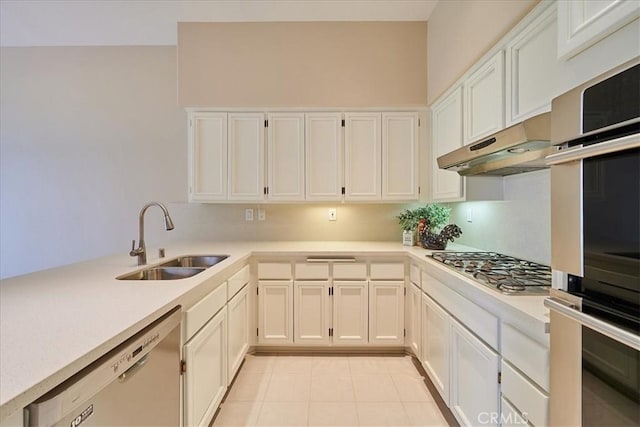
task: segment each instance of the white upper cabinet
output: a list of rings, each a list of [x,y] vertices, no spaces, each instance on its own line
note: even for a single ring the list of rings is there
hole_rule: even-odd
[[[552,98],[557,95],[558,77],[562,71],[556,53],[557,27],[555,4],[545,10],[511,40],[506,45],[506,98],[507,102],[506,115],[506,125],[509,126],[541,112],[550,111]]]
[[[332,201],[341,200],[343,183],[343,141],[341,123],[342,113],[307,113],[305,127],[305,151],[306,199],[312,201]]]
[[[226,200],[227,194],[227,113],[199,112],[190,115],[189,120],[189,201],[198,202]]]
[[[395,113],[382,113],[382,199],[387,200],[418,200],[418,159],[418,113],[393,112]]]
[[[268,118],[268,137],[267,141],[268,175],[267,199],[277,201],[299,201],[305,198],[304,172],[305,158],[305,150],[304,113],[269,113]]]
[[[228,113],[228,200],[241,201],[264,200],[264,113]]]
[[[480,138],[496,132],[504,128],[504,51],[500,51],[483,64],[465,80],[463,88],[464,94],[464,144],[470,143]]]
[[[559,0],[558,5],[558,27],[557,54],[559,59],[567,59],[581,52],[638,17],[640,8],[640,3],[635,0]]]
[[[381,113],[345,113],[345,200],[362,201],[381,200],[381,134],[380,129]]]
[[[462,87],[458,87],[446,97],[434,104],[432,108],[432,147],[433,183],[432,196],[434,200],[460,200],[463,196],[463,178],[456,172],[439,169],[437,162],[437,158],[462,146],[463,131],[462,110]]]

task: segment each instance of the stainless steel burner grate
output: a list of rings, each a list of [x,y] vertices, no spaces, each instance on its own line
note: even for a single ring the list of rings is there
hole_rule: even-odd
[[[508,295],[547,295],[551,284],[551,271],[550,267],[540,264],[493,252],[434,252],[431,256],[449,267],[459,271],[484,285]]]

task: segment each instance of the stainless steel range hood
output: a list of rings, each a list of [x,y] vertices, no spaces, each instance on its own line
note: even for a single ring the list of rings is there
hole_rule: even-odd
[[[558,149],[550,145],[550,113],[543,113],[500,131],[493,135],[481,139],[437,158],[439,168],[455,171],[464,176],[477,175],[492,175],[503,176],[532,171],[549,167],[544,164],[544,158]]]

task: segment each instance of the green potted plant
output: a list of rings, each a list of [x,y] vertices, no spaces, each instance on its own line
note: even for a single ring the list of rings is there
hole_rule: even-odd
[[[443,229],[439,236],[435,234],[448,222],[451,209],[439,204],[438,204],[429,204],[413,209],[407,209],[400,213],[397,217],[403,230],[403,244],[408,245],[412,245],[414,234],[418,233],[419,240],[423,247],[433,249],[444,249],[448,240],[453,241],[453,237],[459,237],[461,231],[458,226],[451,224],[445,227],[446,231]],[[441,242],[444,238],[444,243]]]

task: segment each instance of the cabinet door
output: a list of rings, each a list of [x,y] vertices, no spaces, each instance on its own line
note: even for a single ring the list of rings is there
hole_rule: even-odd
[[[498,380],[500,356],[456,321],[451,319],[451,398],[449,406],[461,425],[470,426],[481,425],[498,425],[499,420],[486,414],[499,414],[499,385]]]
[[[504,54],[502,50],[490,59],[466,79],[464,83],[464,144],[470,143],[504,128]]]
[[[418,113],[382,113],[382,200],[418,200]]]
[[[226,391],[227,383],[227,324],[226,309],[223,309],[206,324],[183,348],[186,365],[186,371],[184,375],[184,398],[185,426],[208,426]]]
[[[363,201],[380,200],[381,196],[381,156],[380,113],[345,113],[345,200],[359,200]]]
[[[432,382],[447,405],[449,405],[449,391],[450,387],[449,374],[450,340],[450,316],[428,296],[423,294],[422,297],[422,355],[421,362]]]
[[[405,305],[407,313],[407,332],[406,336],[408,341],[407,343],[413,353],[420,359],[421,357],[421,306],[422,292],[415,284],[411,283],[407,287],[406,303]]]
[[[228,199],[237,201],[258,200],[264,200],[264,115],[260,113],[228,113]]]
[[[463,196],[463,179],[457,172],[440,169],[437,163],[437,158],[462,146],[463,133],[462,128],[462,87],[458,87],[449,95],[432,107],[432,129],[433,183],[433,200],[460,200]]]
[[[378,345],[403,345],[404,341],[404,281],[371,281],[369,287],[369,342]]]
[[[333,281],[333,343],[336,345],[353,345],[366,344],[368,341],[368,282],[364,280],[357,281]]]
[[[249,308],[248,285],[245,285],[228,303],[228,373],[227,377],[229,386],[232,381],[246,355],[249,345]]]
[[[294,330],[295,335],[294,342],[305,345],[324,345],[329,343],[329,329],[331,325],[331,311],[329,293],[329,280],[321,281],[298,281],[294,282]]]
[[[558,59],[567,59],[579,53],[638,17],[639,5],[637,1],[611,0],[574,0],[568,1],[558,1]]]
[[[305,131],[306,181],[306,200],[341,200],[343,183],[343,148],[341,120],[341,113],[312,113],[306,115]]]
[[[556,50],[557,28],[555,3],[546,10],[509,42],[506,48],[506,125],[509,126],[541,112],[550,111],[552,98],[558,94],[558,77],[561,72],[560,63],[557,59]]]
[[[268,150],[267,154],[268,162],[268,185],[267,196],[269,200],[284,201],[293,201],[304,200],[304,113],[269,113],[268,118]]]
[[[258,281],[258,308],[259,318],[258,323],[260,344],[289,344],[293,343],[293,281],[289,280]]]
[[[189,201],[194,202],[225,200],[227,196],[227,113],[220,113],[197,112],[190,115],[189,122]]]

